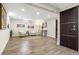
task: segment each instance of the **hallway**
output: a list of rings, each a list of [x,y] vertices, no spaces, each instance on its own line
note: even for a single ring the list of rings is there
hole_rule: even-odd
[[[75,51],[65,47],[56,45],[56,43],[55,39],[54,39],[47,37],[34,36],[31,36],[22,38],[15,37],[17,38],[11,38],[8,43],[3,52],[2,55],[78,55],[78,52]]]

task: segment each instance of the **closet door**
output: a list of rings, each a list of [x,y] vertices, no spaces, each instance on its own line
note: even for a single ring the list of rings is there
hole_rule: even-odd
[[[61,12],[60,13],[60,44],[64,46],[68,47],[77,51],[78,51],[78,7],[73,7],[75,8],[72,8],[68,10]]]

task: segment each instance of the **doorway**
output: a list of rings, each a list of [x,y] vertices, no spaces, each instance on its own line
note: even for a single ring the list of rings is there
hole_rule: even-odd
[[[58,20],[56,18],[56,40],[57,42],[57,37],[58,33],[57,35],[58,31]]]

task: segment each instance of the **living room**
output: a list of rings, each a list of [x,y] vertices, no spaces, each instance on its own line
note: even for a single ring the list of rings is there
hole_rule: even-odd
[[[0,35],[4,35],[0,37],[3,39],[0,42],[1,42],[0,45],[1,46],[0,49],[0,54],[5,55],[21,55],[36,54],[34,55],[41,54],[48,54],[46,55],[54,54],[52,55],[57,54],[57,55],[60,54],[78,54],[78,40],[77,35],[74,35],[78,33],[76,29],[77,29],[77,21],[76,22],[72,22],[71,19],[75,21],[73,18],[76,18],[76,21],[77,19],[78,14],[77,13],[74,9],[79,4],[73,4],[73,3],[71,4],[65,3],[63,7],[63,4],[38,4],[40,3],[36,4],[28,3],[30,4],[21,3],[23,4],[19,3],[21,4],[15,3],[6,3],[8,4],[3,3],[2,5],[1,3],[1,9],[2,7],[1,12],[2,12],[1,15],[2,16],[0,21],[1,21],[0,25],[1,30]],[[61,19],[67,18],[67,16],[69,20],[70,19],[69,22],[67,21],[65,19],[65,21]],[[67,9],[68,9],[69,13],[65,13],[63,12]],[[67,26],[63,26],[63,25],[67,25],[68,24],[70,27]],[[77,16],[75,16],[74,13],[75,11]],[[66,28],[66,27],[70,29],[63,29],[65,28]],[[69,24],[73,24],[74,25],[69,25]],[[70,39],[72,38],[74,37],[74,39]],[[68,14],[70,14],[70,17],[69,16]],[[50,7],[52,6],[53,8]],[[69,6],[71,7],[66,7]],[[59,21],[61,20],[62,20],[63,21]],[[72,27],[73,28],[69,28],[71,27]],[[77,8],[76,10],[78,10]],[[66,23],[62,23],[64,22]],[[66,21],[67,22],[68,22],[67,24]],[[60,28],[61,26],[62,28]],[[72,31],[70,30],[72,29]],[[54,6],[56,7],[53,7]],[[64,13],[64,16],[63,14]],[[65,34],[62,34],[63,33]],[[77,40],[74,40],[75,39]],[[77,43],[74,43],[75,42]]]

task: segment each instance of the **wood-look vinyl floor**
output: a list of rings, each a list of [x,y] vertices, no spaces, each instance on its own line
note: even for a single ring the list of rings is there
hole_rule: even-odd
[[[3,55],[78,55],[79,53],[73,50],[66,47],[61,46],[57,45],[56,44],[56,40],[52,38],[45,37],[35,36],[29,36],[31,37],[17,38],[11,38],[5,48],[2,54]]]

